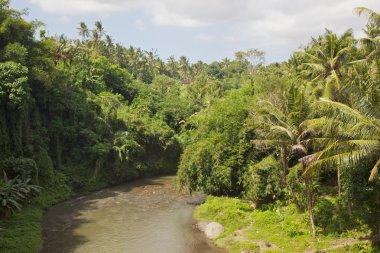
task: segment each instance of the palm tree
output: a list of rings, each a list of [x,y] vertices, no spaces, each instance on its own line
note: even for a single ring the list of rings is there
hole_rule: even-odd
[[[358,7],[354,9],[356,13],[360,16],[361,15],[365,15],[369,16],[368,22],[364,31],[367,36],[368,37],[360,39],[363,48],[366,53],[365,61],[369,63],[373,63],[377,59],[379,59],[380,53],[380,14],[370,9],[363,7]],[[378,71],[379,66],[375,64],[374,66]]]
[[[185,56],[181,56],[179,59],[179,66],[180,76],[182,81],[187,81],[189,80],[190,68],[189,63],[189,59]]]
[[[156,60],[158,56],[157,55],[157,50],[152,49],[148,51],[145,51],[145,53],[147,57],[147,61],[146,63],[150,73],[152,73],[154,76],[155,64]]]
[[[192,80],[196,79],[195,78],[203,73],[205,73],[206,64],[200,60],[195,63],[191,65],[191,71],[190,71],[192,76],[191,77]]]
[[[104,27],[103,26],[101,22],[102,21],[96,21],[95,24],[95,28],[96,29],[92,30],[92,35],[93,43],[94,47],[97,47],[98,43],[102,38],[105,33]]]
[[[99,37],[100,40],[103,36],[104,34],[105,36],[105,31],[101,21],[96,21],[95,24],[95,29]]]
[[[324,167],[348,165],[355,165],[366,160],[372,162],[373,166],[369,173],[369,181],[377,180],[380,167],[380,114],[379,109],[380,105],[378,103],[370,102],[364,97],[351,107],[342,103],[337,102],[326,99],[322,99],[318,102],[320,110],[327,118],[331,123],[325,125],[339,125],[339,127],[334,127],[335,131],[333,141],[323,150],[317,154],[316,162],[312,166],[308,166],[308,170],[320,169]]]
[[[174,56],[170,56],[167,61],[167,68],[169,72],[170,76],[174,78],[179,76],[178,72],[179,66],[178,68],[178,63],[175,58]]]
[[[222,64],[222,68],[227,78],[230,76],[230,71],[229,71],[231,63],[231,60],[227,58],[224,58],[221,63]]]
[[[86,39],[87,38],[88,38],[90,34],[89,30],[87,26],[84,22],[80,22],[80,25],[78,29],[80,31],[78,32],[81,37],[82,35],[82,41],[83,43]]]
[[[258,124],[261,124],[260,131],[265,130],[258,133],[259,137],[251,142],[260,147],[274,147],[279,149],[282,168],[282,178],[283,184],[286,184],[286,178],[288,171],[288,163],[292,156],[306,155],[307,153],[306,143],[311,133],[310,129],[303,129],[302,126],[303,121],[308,117],[308,104],[304,97],[303,90],[292,85],[285,95],[279,100],[286,101],[282,103],[277,101],[261,101],[259,108],[255,112],[259,114],[262,118],[264,120]]]
[[[348,64],[349,60],[348,56],[354,42],[352,30],[348,30],[340,37],[328,30],[326,30],[326,34],[316,39],[314,38],[308,48],[303,51],[298,53],[301,57],[301,66],[303,69],[303,73],[307,75],[314,82],[323,82],[323,92],[322,96],[327,98],[336,99],[336,93],[342,88],[341,79],[343,76],[342,69]]]
[[[280,150],[280,157],[282,168],[282,180],[284,185],[287,184],[286,179],[290,158],[297,158],[302,167],[305,172],[303,178],[305,185],[305,191],[307,202],[307,206],[310,222],[312,234],[316,236],[316,229],[313,211],[313,175],[308,171],[308,167],[315,162],[316,157],[315,153],[309,154],[310,152],[314,152],[313,141],[317,134],[312,127],[305,123],[309,114],[309,104],[305,97],[304,92],[302,87],[296,87],[292,85],[282,100],[286,102],[281,106],[273,102],[265,101],[258,110],[264,119],[264,123],[260,122],[262,128],[266,126],[267,132],[261,135],[267,138],[254,140],[253,143],[259,146],[261,145],[273,147]],[[292,196],[293,194],[292,187],[288,184]]]
[[[315,163],[317,156],[316,154],[306,155],[306,153],[303,154],[305,155],[298,160],[299,162],[302,166],[304,173],[303,177],[305,185],[305,193],[307,201],[307,206],[310,224],[313,237],[317,236],[316,235],[316,228],[313,210],[314,197],[313,190],[313,177],[312,173],[308,168]]]
[[[369,17],[369,22],[372,23],[378,27],[380,27],[380,14],[368,8],[364,7],[356,7],[354,10],[359,16],[364,15],[370,16]]]

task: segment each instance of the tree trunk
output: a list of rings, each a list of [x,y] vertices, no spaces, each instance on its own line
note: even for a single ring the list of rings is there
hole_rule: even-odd
[[[287,154],[286,149],[285,147],[281,147],[281,154],[280,152],[282,167],[282,181],[285,186],[286,184],[286,179],[288,167]]]
[[[99,157],[96,161],[95,166],[95,168],[93,176],[96,177],[97,177],[98,174],[101,168],[102,163],[102,159],[100,158]]]
[[[313,195],[312,191],[311,181],[310,175],[305,175],[305,187],[307,199],[308,214],[309,214],[310,223],[313,237],[317,236],[316,235],[316,229],[314,219],[313,210]]]
[[[352,217],[353,216],[352,211],[352,203],[350,198],[348,196],[347,203],[347,210],[350,217]]]
[[[342,195],[341,194],[341,176],[340,169],[338,166],[337,171],[337,177],[338,191],[338,196]]]
[[[57,133],[55,137],[55,148],[56,154],[57,168],[61,168],[62,164],[62,149],[61,145],[60,138],[59,134]]]

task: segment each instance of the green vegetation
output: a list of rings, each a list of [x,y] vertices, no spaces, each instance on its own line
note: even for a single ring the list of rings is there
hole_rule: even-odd
[[[352,231],[348,233],[338,234],[323,232],[313,239],[308,222],[308,217],[306,213],[300,214],[294,205],[283,206],[279,205],[275,205],[262,209],[255,209],[246,201],[235,198],[219,197],[208,197],[206,203],[197,207],[194,216],[197,220],[211,221],[212,220],[221,223],[225,228],[225,232],[215,240],[216,245],[225,248],[230,252],[303,252],[307,251],[334,252],[377,252],[378,248],[373,248],[368,240],[364,240],[354,239],[364,236],[364,233],[357,231]],[[317,209],[324,207],[318,206]]]
[[[74,194],[90,191],[142,177],[177,172],[180,184],[191,192],[201,190],[211,194],[242,198],[250,203],[234,198],[212,198],[194,214],[198,219],[217,220],[226,227],[226,231],[216,242],[234,252],[247,251],[255,252],[260,248],[272,246],[289,250],[324,249],[334,247],[334,240],[348,240],[364,235],[372,241],[349,249],[365,252],[375,251],[380,234],[380,183],[379,179],[380,85],[380,14],[362,7],[355,9],[357,13],[368,17],[364,38],[356,40],[350,29],[340,36],[329,30],[315,38],[301,50],[294,53],[289,61],[264,65],[264,52],[254,49],[236,52],[235,58],[207,64],[200,61],[193,64],[184,56],[162,60],[152,51],[124,46],[112,40],[99,20],[90,29],[83,21],[79,25],[79,39],[68,39],[64,35],[47,37],[41,22],[24,20],[22,12],[9,8],[9,0],[0,0],[0,250],[6,252],[36,252],[41,248],[40,222],[43,209]]]

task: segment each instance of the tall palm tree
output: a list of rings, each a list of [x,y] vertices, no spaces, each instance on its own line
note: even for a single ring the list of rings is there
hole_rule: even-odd
[[[100,40],[105,34],[105,30],[101,21],[96,21],[95,24],[95,29],[99,37]]]
[[[222,68],[227,78],[230,76],[230,72],[231,60],[228,58],[224,58],[221,63],[222,63]]]
[[[380,14],[370,9],[363,7],[358,7],[353,10],[360,16],[362,15],[366,15],[370,18],[368,18],[368,22],[364,31],[367,37],[360,40],[364,50],[367,52],[366,59],[367,62],[372,62],[376,59],[379,59],[380,53]]]
[[[282,180],[285,185],[288,171],[288,163],[292,156],[304,155],[307,154],[306,144],[311,133],[310,129],[302,129],[302,122],[308,118],[308,102],[305,100],[302,88],[296,88],[293,84],[285,95],[279,99],[284,102],[280,105],[274,101],[265,100],[260,102],[259,109],[255,110],[254,114],[256,113],[263,119],[259,124],[261,125],[260,130],[258,133],[259,138],[258,139],[251,141],[259,147],[272,147],[277,148],[280,152],[280,157],[282,168]]]
[[[303,177],[305,185],[305,193],[307,201],[307,206],[310,224],[313,237],[317,236],[316,235],[316,228],[313,210],[314,197],[313,190],[313,178],[312,171],[308,170],[308,168],[314,164],[317,158],[316,154],[307,155],[305,152],[303,157],[302,157],[298,160],[299,162],[302,166],[304,173]]]
[[[83,42],[89,37],[90,33],[90,32],[87,26],[84,22],[80,22],[80,25],[78,29],[79,32],[78,32],[81,37],[82,35],[82,42]]]
[[[189,59],[185,56],[181,56],[179,59],[179,66],[180,76],[183,82],[184,81],[189,79],[190,71]]]
[[[171,77],[177,77],[179,76],[178,72],[179,66],[178,68],[178,63],[173,55],[169,57],[167,61],[167,66],[169,73]]]
[[[267,133],[262,134],[265,139],[259,139],[253,140],[253,143],[259,146],[261,145],[273,147],[279,149],[282,168],[282,180],[284,185],[287,184],[286,179],[289,163],[289,159],[294,158],[299,159],[299,162],[302,166],[305,173],[303,179],[305,186],[305,190],[307,202],[307,206],[312,234],[316,236],[316,229],[313,211],[313,192],[312,188],[313,178],[312,174],[306,169],[314,162],[316,158],[315,154],[308,154],[316,149],[312,145],[312,139],[316,137],[316,132],[308,125],[303,123],[307,121],[309,110],[309,104],[305,97],[304,92],[302,87],[295,87],[293,84],[282,99],[286,102],[282,106],[266,101],[258,111],[264,118],[264,123],[260,122],[262,128],[267,129]],[[293,196],[292,187],[289,187]]]
[[[303,69],[303,73],[307,75],[314,82],[323,82],[323,92],[322,96],[327,98],[336,99],[336,93],[342,88],[341,79],[343,76],[342,70],[346,64],[350,61],[348,57],[350,51],[354,43],[353,34],[352,30],[347,30],[344,34],[339,37],[334,33],[326,29],[326,34],[316,39],[314,38],[308,48],[303,51],[298,53],[301,57],[301,66]]]
[[[157,55],[157,50],[152,49],[148,51],[145,51],[145,56],[146,54],[147,61],[146,63],[150,73],[154,74],[155,64],[156,61],[158,56]]]
[[[103,26],[101,22],[102,21],[96,21],[95,24],[95,28],[96,29],[92,30],[92,34],[93,46],[96,47],[98,46],[99,42],[102,38],[105,33],[104,27]]]

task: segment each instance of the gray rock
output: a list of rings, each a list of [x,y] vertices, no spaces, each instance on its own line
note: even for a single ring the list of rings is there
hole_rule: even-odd
[[[207,196],[205,193],[201,192],[196,192],[193,196],[189,197],[186,202],[188,203],[186,204],[195,205],[200,205],[204,203],[205,203]]]
[[[197,222],[195,226],[196,226],[197,229],[203,232],[205,232],[205,230],[207,226],[209,223],[205,221],[200,221],[198,222]]]
[[[220,224],[216,222],[210,222],[206,227],[205,231],[205,235],[210,239],[215,239],[221,235],[224,231],[224,227]]]

